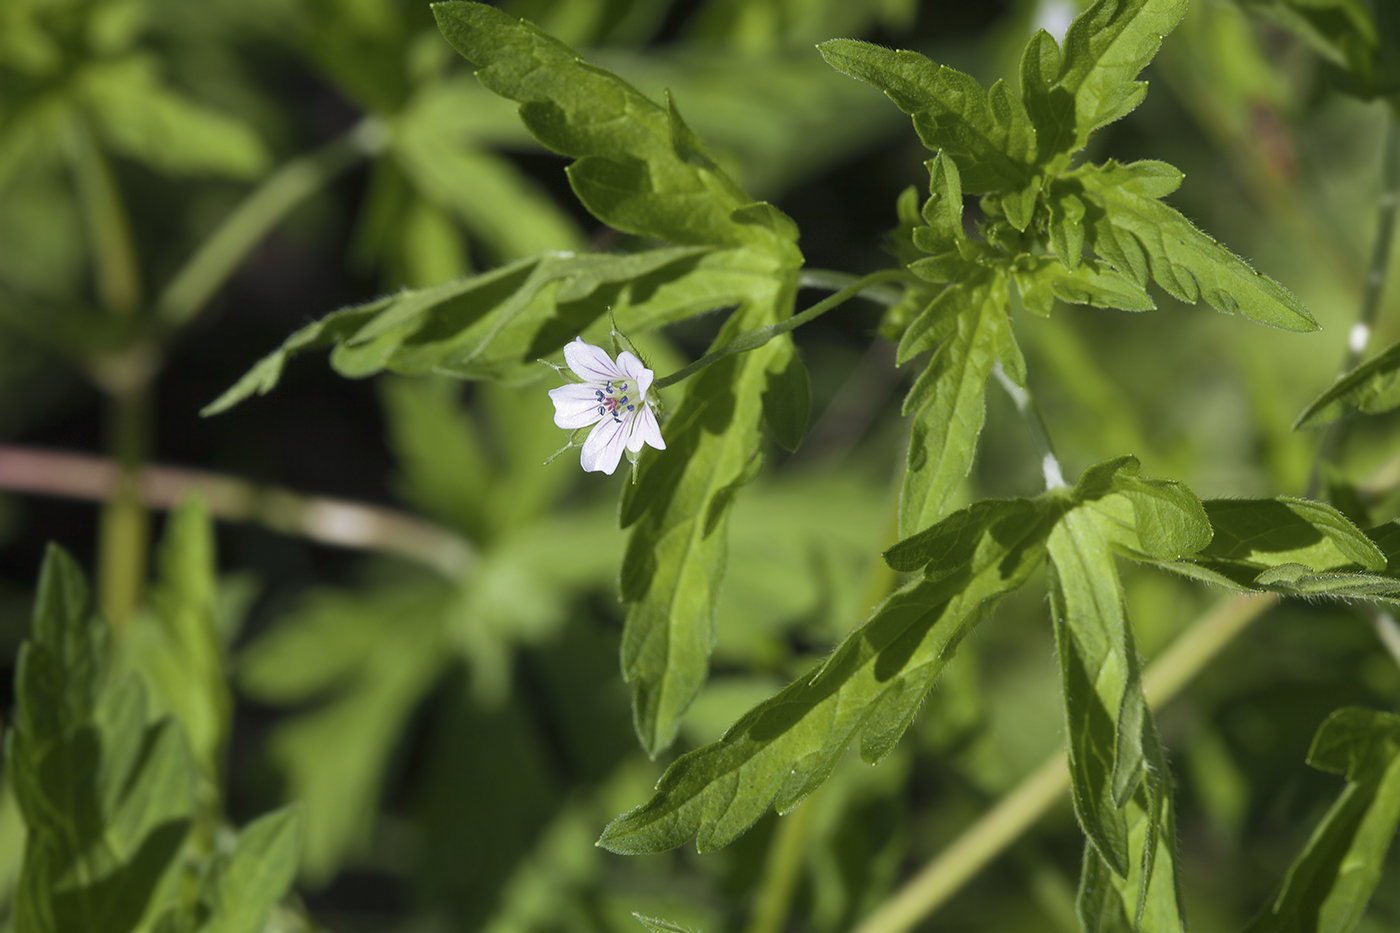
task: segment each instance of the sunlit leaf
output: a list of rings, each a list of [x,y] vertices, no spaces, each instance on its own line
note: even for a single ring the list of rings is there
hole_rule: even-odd
[[[1162,162],[1139,162],[1123,165],[1110,161],[1101,166],[1088,165],[1069,174],[1052,189],[1052,197],[1074,195],[1083,201],[1086,212],[1083,225],[1088,245],[1119,272],[1145,285],[1148,275],[1176,299],[1193,303],[1201,298],[1221,312],[1242,315],[1259,322],[1294,331],[1312,331],[1318,327],[1304,306],[1277,282],[1252,270],[1247,264],[1192,225],[1185,217],[1159,200],[1179,187],[1182,173]]]
[[[1355,368],[1339,379],[1311,404],[1299,417],[1294,425],[1295,429],[1317,428],[1334,421],[1353,411],[1374,414],[1390,411],[1400,405],[1400,344],[1395,344]]]
[[[990,613],[1001,596],[1019,587],[1040,561],[1058,506],[1052,501],[1009,500],[983,505],[978,514],[956,513],[944,521],[961,543],[919,580],[907,584],[878,607],[815,672],[800,679],[738,720],[719,742],[685,754],[667,769],[650,801],[608,824],[599,844],[620,853],[654,852],[677,846],[694,835],[700,852],[722,847],[743,832],[772,805],[782,813],[794,808],[824,781],[849,743],[860,735],[863,757],[872,762],[887,754],[907,726],[959,641]]]
[[[1335,711],[1318,730],[1308,756],[1308,763],[1317,769],[1346,775],[1347,784],[1290,868],[1280,893],[1248,927],[1249,933],[1347,933],[1356,928],[1384,872],[1386,856],[1400,822],[1400,718],[1393,714],[1350,707]]]

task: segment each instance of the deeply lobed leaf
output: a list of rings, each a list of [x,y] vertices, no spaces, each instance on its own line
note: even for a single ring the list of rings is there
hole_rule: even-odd
[[[575,51],[529,23],[482,4],[452,0],[432,5],[440,30],[459,53],[478,66],[477,78],[495,93],[521,102],[520,117],[544,146],[577,159],[568,172],[575,193],[594,215],[619,230],[675,243],[758,248],[795,266],[800,264],[794,225],[784,214],[747,196],[711,158],[670,101],[664,109],[618,77],[581,60]]]
[[[1312,331],[1318,326],[1301,302],[1275,281],[1256,272],[1238,257],[1201,232],[1177,211],[1157,200],[1179,187],[1182,175],[1166,163],[1146,161],[1123,165],[1110,161],[1102,166],[1087,165],[1069,174],[1052,189],[1053,197],[1077,197],[1086,211],[1081,224],[1085,243],[1100,257],[1139,284],[1145,284],[1149,276],[1176,299],[1193,303],[1201,298],[1221,312],[1242,315],[1256,321],[1289,330]],[[1081,225],[1065,216],[1065,224],[1078,230]]]

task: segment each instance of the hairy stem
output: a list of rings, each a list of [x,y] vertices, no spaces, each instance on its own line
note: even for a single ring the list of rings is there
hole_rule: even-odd
[[[1378,314],[1389,269],[1400,197],[1400,121],[1394,112],[1388,111],[1382,170],[1382,189],[1378,204],[1377,231],[1372,256],[1366,276],[1360,314],[1350,333],[1347,350],[1340,375],[1345,376],[1360,362],[1368,345]],[[1345,419],[1331,422],[1325,432],[1314,458],[1306,495],[1314,499],[1320,493],[1324,465],[1332,459],[1341,443]]]
[[[1063,798],[1070,787],[1065,752],[1059,752],[1034,771],[857,927],[855,933],[904,933],[941,906]],[[1154,710],[1167,702],[1254,620],[1279,601],[1274,594],[1242,594],[1230,597],[1200,619],[1148,666],[1143,675],[1143,691]]]
[[[1011,398],[1018,412],[1027,423],[1036,449],[1041,459],[1042,470],[1047,490],[1067,486],[1043,416],[1027,388],[1018,385],[1006,374],[999,360],[993,366],[993,374]]]
[[[672,385],[728,356],[760,347],[776,337],[789,332],[813,320],[854,297],[861,296],[872,286],[884,282],[907,278],[908,273],[903,270],[881,270],[853,281],[834,294],[785,321],[741,333],[725,345],[708,353],[689,365],[654,382],[653,387],[659,389]]]
[[[157,314],[167,326],[181,326],[193,318],[236,270],[250,252],[293,208],[365,157],[377,153],[387,145],[387,132],[375,118],[367,118],[346,134],[316,151],[286,162],[254,189],[203,243],[161,293],[156,303]]]
[[[147,508],[170,509],[190,493],[203,496],[212,515],[223,520],[258,524],[275,531],[334,546],[376,551],[411,560],[453,579],[472,570],[476,555],[470,543],[456,533],[408,514],[376,506],[328,497],[307,496],[221,474],[146,464],[136,474],[135,493]],[[0,489],[94,501],[109,499],[122,481],[122,473],[113,461],[98,457],[0,444]]]

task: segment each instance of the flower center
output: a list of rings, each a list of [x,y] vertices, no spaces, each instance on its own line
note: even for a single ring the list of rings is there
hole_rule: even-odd
[[[600,389],[596,390],[596,395],[598,402],[597,414],[605,416],[610,414],[615,422],[621,423],[621,413],[626,412],[635,412],[635,404],[630,402],[627,393],[629,386],[627,381],[616,383],[609,381]]]

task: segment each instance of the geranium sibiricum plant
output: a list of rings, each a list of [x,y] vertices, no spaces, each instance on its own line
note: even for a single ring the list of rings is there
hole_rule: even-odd
[[[555,425],[568,430],[592,429],[582,445],[581,464],[585,471],[611,473],[615,471],[624,449],[631,455],[637,455],[645,444],[662,451],[665,447],[656,415],[657,402],[650,390],[655,375],[630,351],[621,351],[615,361],[603,349],[587,343],[580,337],[564,347],[564,356],[569,368],[581,381],[550,390],[549,395],[555,407]]]
[[[613,904],[590,887],[620,877],[618,901],[753,878],[755,890],[703,897],[687,921],[716,933],[754,902],[750,933],[900,933],[918,923],[1062,798],[1075,816],[1017,853],[1061,929],[1183,933],[1189,882],[1208,876],[1197,827],[1209,817],[1223,847],[1246,835],[1252,812],[1275,812],[1267,779],[1284,759],[1342,774],[1347,787],[1310,792],[1292,869],[1243,885],[1228,909],[1254,933],[1352,933],[1375,891],[1400,890],[1389,847],[1400,821],[1400,716],[1371,709],[1400,699],[1400,631],[1384,608],[1400,600],[1400,458],[1368,482],[1345,470],[1341,417],[1400,409],[1400,345],[1360,362],[1378,316],[1400,190],[1400,133],[1389,113],[1380,235],[1344,376],[1297,423],[1329,431],[1317,445],[1285,424],[1334,374],[1311,365],[1319,321],[1340,332],[1317,284],[1202,196],[1200,161],[1159,127],[1194,118],[1218,132],[1272,125],[1255,110],[1281,82],[1248,82],[1235,113],[1214,113],[1234,85],[1183,78],[1185,56],[1255,48],[1253,26],[1235,6],[1191,0],[1019,0],[964,9],[1016,8],[1016,77],[987,82],[927,57],[833,34],[898,35],[859,12],[900,2],[695,0],[692,28],[716,41],[672,71],[647,58],[663,46],[604,51],[608,32],[645,31],[647,2],[602,4],[611,26],[583,29],[585,3],[488,3],[434,2],[435,25],[370,68],[358,58],[391,30],[325,32],[350,58],[334,68],[380,116],[312,162],[328,180],[356,159],[377,159],[364,248],[404,267],[384,295],[307,323],[207,408],[212,415],[276,386],[290,356],[325,348],[337,374],[381,383],[398,494],[423,517],[323,503],[287,508],[285,495],[220,496],[218,508],[308,535],[332,524],[432,572],[386,569],[262,627],[247,650],[230,648],[208,518],[196,504],[177,514],[154,601],[108,664],[107,623],[91,610],[77,566],[55,552],[17,678],[19,716],[4,757],[30,846],[18,884],[16,933],[62,932],[68,903],[97,918],[118,877],[132,914],[111,930],[207,931],[260,929],[294,876],[321,885],[375,843],[382,800],[411,801],[397,820],[421,820],[422,891],[453,891],[452,928],[608,930]],[[1195,690],[1191,711],[1157,713],[1256,618],[1289,601],[1276,620],[1336,648],[1326,622],[1363,620],[1364,682],[1337,664],[1293,754],[1227,740],[1235,717],[1263,744],[1289,717],[1230,686]],[[1239,0],[1319,46],[1346,94],[1400,102],[1400,1]],[[290,710],[270,747],[304,807],[249,824],[227,853],[218,777],[229,730],[222,661],[231,649],[245,695]],[[892,185],[860,212],[859,248],[833,249],[811,206],[774,180],[840,163]],[[477,153],[526,136],[565,160],[568,186],[600,228],[586,233],[505,159]],[[825,6],[835,13],[765,60],[753,47],[725,63],[725,85],[689,75],[736,35]],[[703,854],[730,846],[730,866],[690,885],[640,882],[645,858],[692,841]],[[110,703],[97,689],[135,672],[158,700],[211,688],[180,723]],[[1140,75],[1175,32],[1163,65],[1194,102],[1113,131],[1148,95]],[[1217,338],[1249,360],[1254,406],[1201,404],[1212,387]],[[222,269],[271,222],[262,196],[193,269]],[[38,791],[67,758],[109,808],[97,820],[83,797]],[[131,829],[119,852],[156,852],[149,868],[78,839],[68,826]],[[561,437],[590,474],[632,465],[630,484],[538,466]],[[892,125],[880,173],[852,157],[865,119]],[[900,876],[933,834],[970,827],[926,868]],[[857,298],[880,316],[804,331],[796,330]],[[845,94],[855,101],[816,132],[789,131],[776,118],[832,113]],[[1061,37],[1023,24],[1072,7],[1082,11]],[[163,316],[181,322],[187,312],[200,288],[175,288]],[[782,171],[752,172],[756,148],[777,143]],[[164,827],[195,823],[192,863]],[[96,191],[109,173],[90,155],[73,161]],[[166,816],[128,819],[163,786]],[[1297,219],[1315,198],[1262,198]],[[422,768],[390,766],[422,734]],[[769,119],[744,115],[763,89],[777,102]],[[1248,657],[1249,682],[1291,684]],[[98,334],[91,370],[121,383],[107,359]],[[99,879],[74,899],[49,879]],[[238,887],[268,864],[260,901]],[[1308,223],[1305,255],[1334,250]],[[202,864],[200,889],[178,883],[186,864]],[[1246,866],[1272,863],[1240,845],[1230,857]],[[1225,464],[1212,440],[1245,437]],[[557,172],[564,163],[530,157],[532,173]],[[746,119],[772,132],[723,136]],[[1140,157],[1167,148],[1182,167]],[[544,359],[568,384],[545,387]],[[507,11],[548,14],[543,29]],[[853,269],[811,268],[825,254]]]

